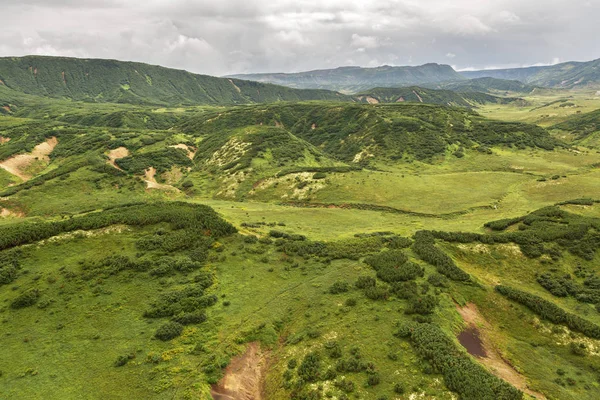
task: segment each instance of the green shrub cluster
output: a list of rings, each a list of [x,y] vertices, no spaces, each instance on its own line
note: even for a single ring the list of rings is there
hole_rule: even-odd
[[[188,286],[181,290],[168,292],[160,295],[158,299],[151,303],[151,308],[144,312],[143,317],[150,318],[178,317],[186,313],[194,313],[200,311],[217,303],[218,299],[215,295],[206,295],[204,285],[195,284]]]
[[[183,326],[179,323],[170,321],[160,326],[156,331],[154,336],[158,339],[162,341],[168,341],[180,336],[183,331]]]
[[[235,233],[236,229],[230,224],[219,217],[210,207],[181,202],[171,202],[167,203],[147,203],[128,205],[105,209],[104,211],[59,221],[50,222],[24,223],[4,226],[0,227],[0,250],[34,242],[64,233],[76,230],[87,230],[98,229],[117,224],[140,226],[154,225],[163,222],[170,223],[173,229],[191,229],[207,236],[219,237]]]
[[[377,273],[377,277],[385,282],[391,283],[395,282],[413,280],[424,275],[424,269],[415,263],[408,262],[408,258],[405,253],[399,250],[387,250],[366,258],[365,257],[365,262],[373,268]]]
[[[14,309],[18,309],[28,307],[34,305],[39,299],[41,295],[39,289],[30,289],[20,294],[10,302],[10,307]]]
[[[429,231],[418,231],[414,237],[414,242],[412,246],[413,251],[422,259],[426,262],[436,267],[437,271],[452,280],[466,282],[470,281],[470,276],[458,267],[451,258],[435,246],[435,238]]]
[[[406,337],[410,340],[418,355],[428,362],[434,371],[442,374],[446,385],[449,389],[459,394],[459,398],[466,400],[513,400],[522,399],[523,394],[514,387],[492,374],[457,347],[454,341],[450,338],[438,327],[429,323],[402,325],[394,335],[401,337]]]
[[[143,153],[138,153],[116,160],[116,164],[125,171],[135,174],[143,174],[148,168],[153,167],[160,173],[170,170],[172,166],[186,167],[190,167],[194,164],[192,162],[188,157],[187,152],[182,149],[169,147],[164,149]]]
[[[21,268],[20,260],[22,253],[20,249],[10,249],[12,250],[4,251],[0,252],[0,285],[8,284],[14,281],[17,277],[18,273]]]
[[[567,326],[572,330],[594,339],[600,339],[600,326],[597,325],[574,314],[565,311],[561,308],[553,303],[542,298],[507,286],[498,285],[495,289],[500,294],[525,306],[542,318],[551,322],[558,324],[563,324]]]

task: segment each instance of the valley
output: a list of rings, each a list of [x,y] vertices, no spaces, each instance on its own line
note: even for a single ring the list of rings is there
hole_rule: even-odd
[[[593,88],[539,88],[509,81],[412,82],[401,88],[364,87],[345,94],[194,75],[164,68],[112,61],[26,58],[1,60],[0,113],[0,330],[5,353],[0,359],[0,398],[31,399],[51,398],[244,399],[596,399],[600,383],[600,146],[598,140],[600,99]],[[106,79],[93,77],[111,67]],[[179,78],[181,86],[165,84]]]

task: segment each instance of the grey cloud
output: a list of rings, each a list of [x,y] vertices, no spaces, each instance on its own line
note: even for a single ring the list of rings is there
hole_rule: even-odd
[[[575,59],[584,60],[600,57],[600,44],[597,40],[597,21],[600,17],[600,2],[587,0],[452,0],[392,0],[384,2],[373,0],[270,0],[231,0],[209,1],[177,0],[24,0],[19,2],[0,0],[5,18],[0,36],[0,55],[40,54],[110,58],[140,61],[216,75],[243,72],[296,71],[352,64],[365,66],[419,64],[429,62],[451,63],[458,68],[527,65]]]

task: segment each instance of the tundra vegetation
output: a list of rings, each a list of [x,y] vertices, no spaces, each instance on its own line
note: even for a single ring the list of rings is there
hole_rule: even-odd
[[[174,89],[164,83],[170,71],[126,64],[118,75],[102,63],[90,67],[90,76],[106,73],[119,85],[79,84],[81,64],[24,59],[15,65],[1,59],[0,111],[0,318],[3,355],[0,359],[0,398],[29,399],[59,398],[211,399],[211,385],[217,388],[233,376],[240,357],[260,367],[241,378],[242,385],[255,385],[265,399],[519,399],[524,398],[595,399],[600,388],[600,164],[597,109],[600,104],[584,90],[569,92],[569,106],[561,107],[564,91],[550,90],[531,93],[526,85],[485,80],[468,85],[487,85],[489,90],[452,105],[429,93],[440,105],[407,101],[390,104],[364,104],[332,92],[285,90],[275,86],[181,75],[189,83]],[[472,357],[456,338],[462,330],[477,327],[487,357]],[[48,154],[35,158],[35,148],[42,143],[54,143]],[[64,70],[69,91],[52,81]],[[205,92],[191,90],[192,82],[205,85]],[[493,95],[506,100],[475,101]],[[394,96],[395,91],[377,91],[381,96]],[[255,85],[266,98],[255,98]]]

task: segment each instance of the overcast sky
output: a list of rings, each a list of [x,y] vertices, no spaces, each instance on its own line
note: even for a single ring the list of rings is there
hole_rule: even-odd
[[[600,58],[600,0],[217,0],[0,0],[2,27],[0,31],[0,56],[35,54],[103,58],[140,61],[214,75],[250,72],[291,72],[348,65],[373,66],[386,65],[417,65],[429,62],[446,63],[458,69],[520,66]]]

